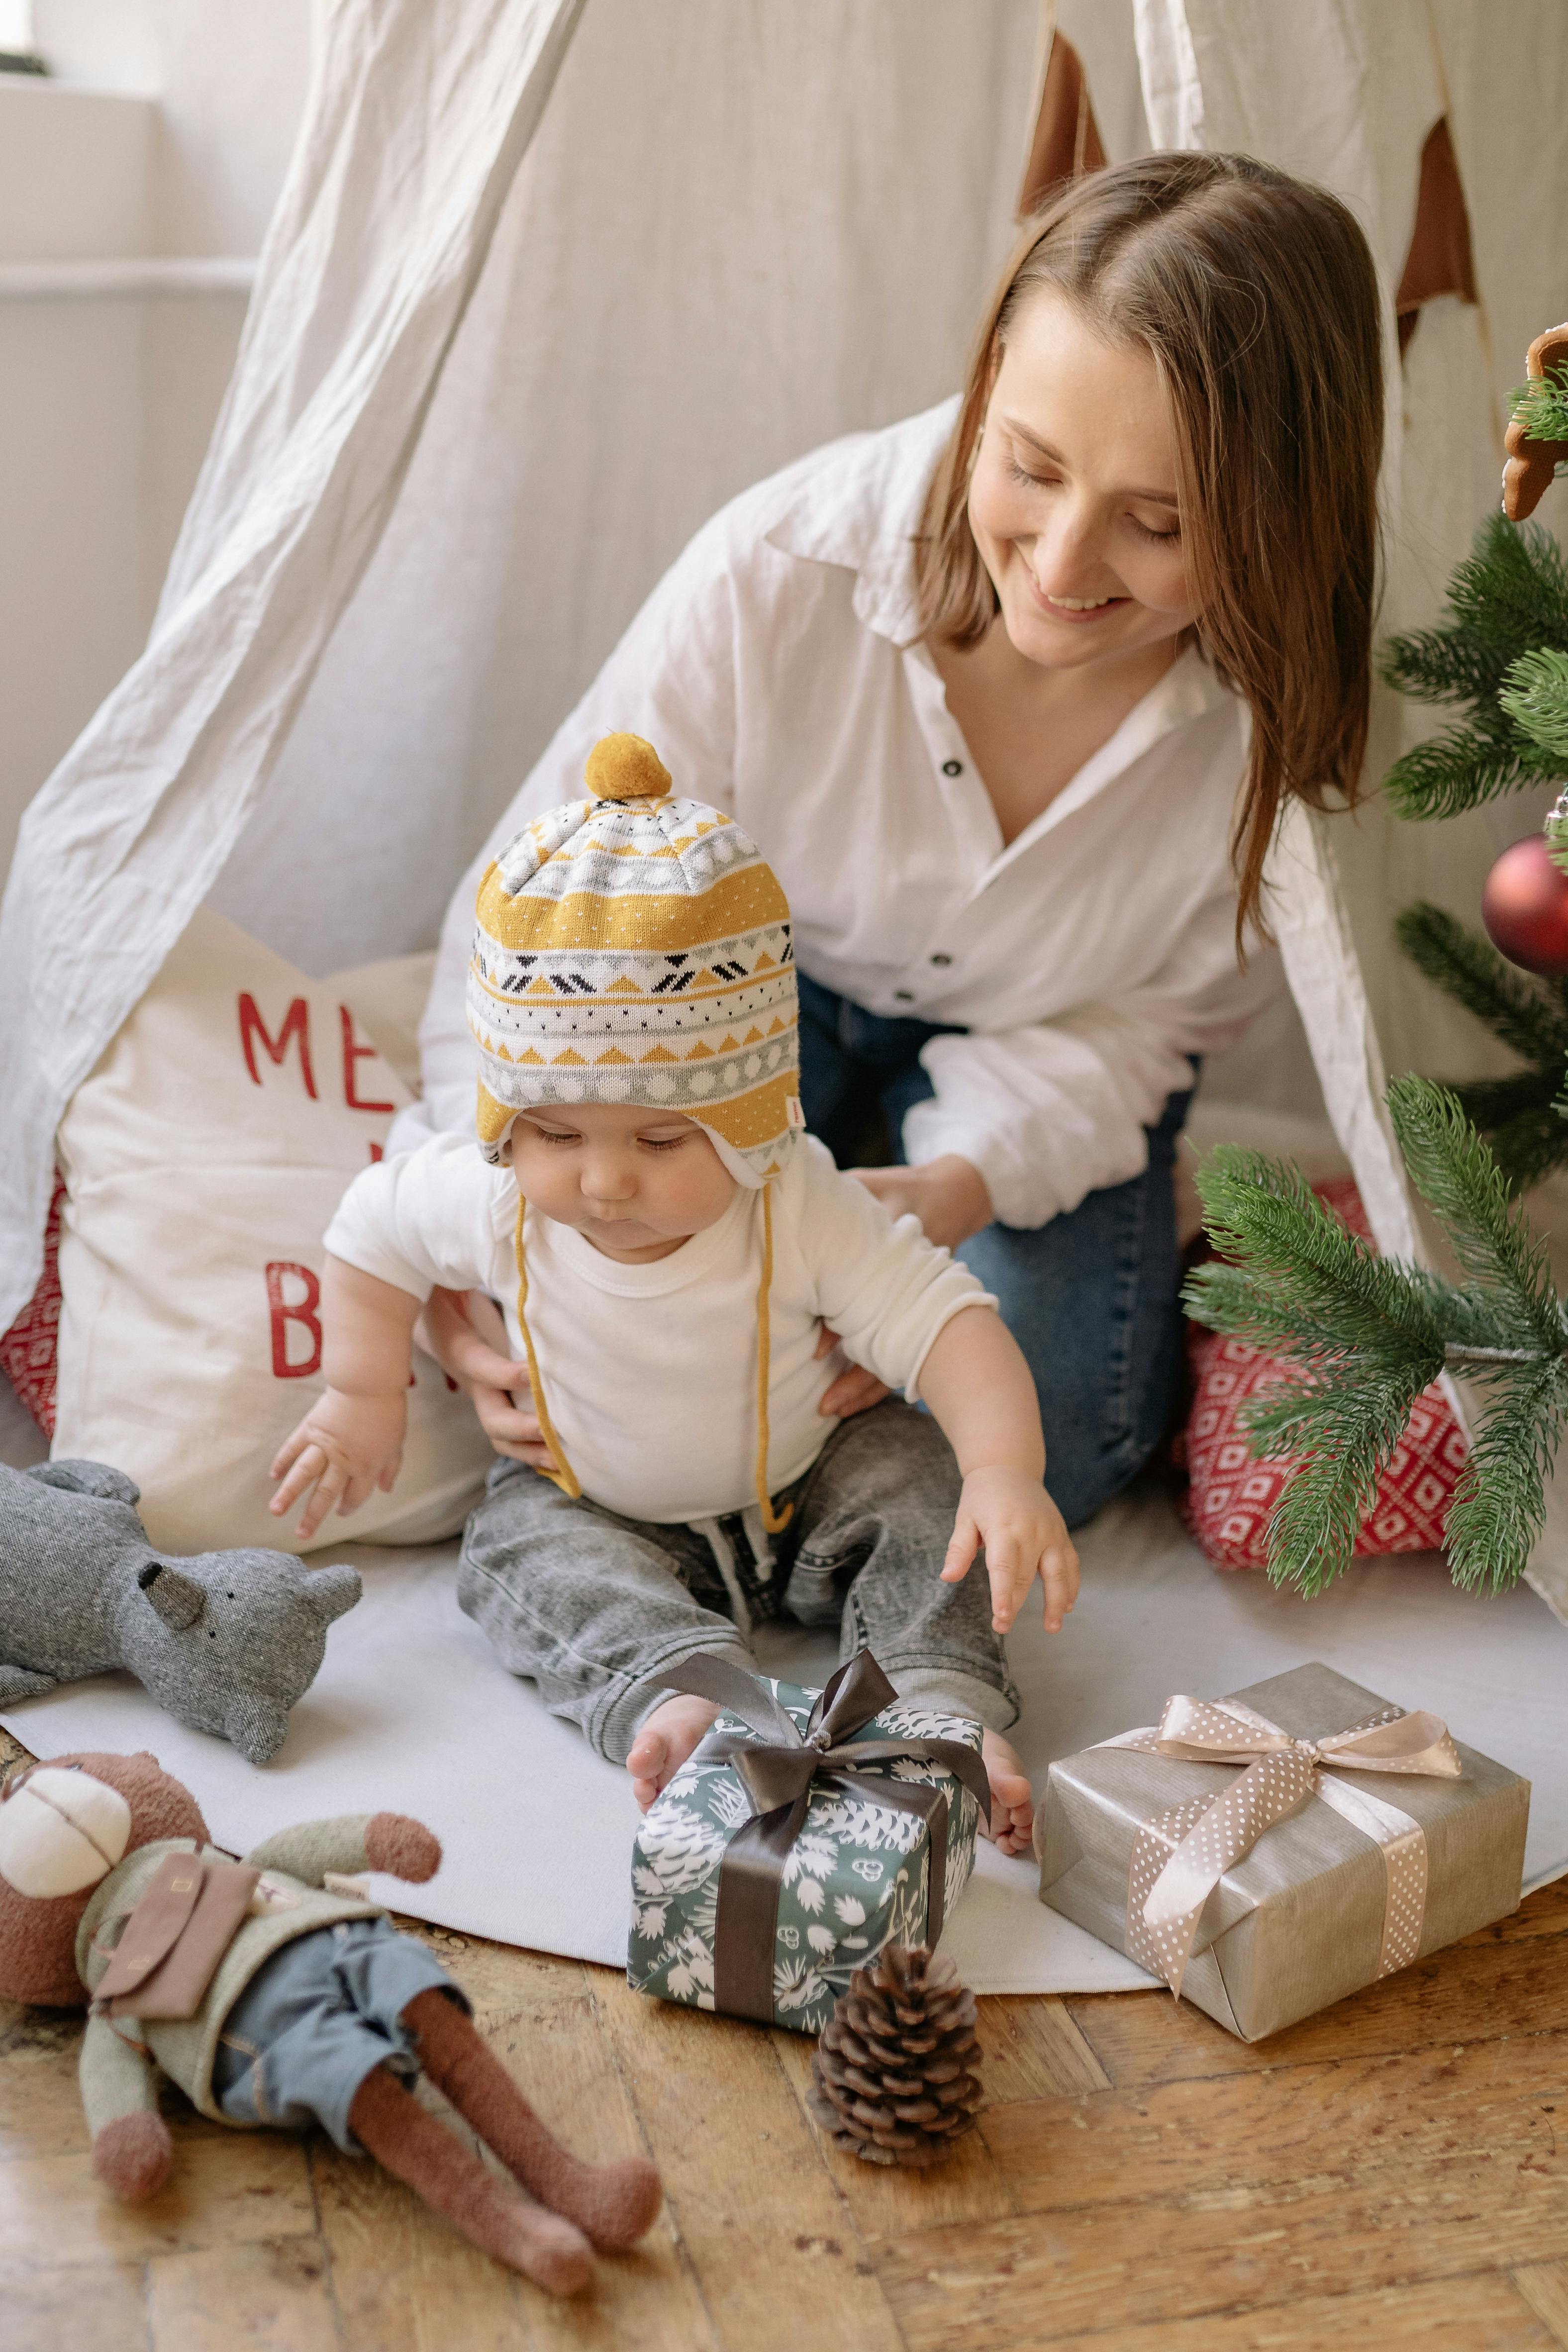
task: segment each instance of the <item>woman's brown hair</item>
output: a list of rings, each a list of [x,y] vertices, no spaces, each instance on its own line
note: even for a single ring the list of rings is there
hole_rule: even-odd
[[[998,604],[968,523],[968,483],[1000,352],[1020,309],[1039,287],[1058,289],[1110,342],[1146,347],[1161,371],[1175,423],[1180,510],[1202,646],[1217,671],[1251,707],[1251,752],[1231,843],[1238,891],[1237,941],[1260,915],[1263,865],[1288,794],[1316,807],[1356,799],[1367,737],[1383,406],[1381,323],[1373,259],[1352,213],[1331,194],[1243,155],[1159,153],[1078,180],[1030,223],[981,325],[957,425],[934,480],[916,554],[923,635],[963,647],[990,629]]]

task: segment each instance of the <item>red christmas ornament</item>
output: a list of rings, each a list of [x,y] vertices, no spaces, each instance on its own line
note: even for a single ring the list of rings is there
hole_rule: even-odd
[[[1568,974],[1568,877],[1556,866],[1542,834],[1534,834],[1514,844],[1495,861],[1483,887],[1481,911],[1486,931],[1500,953],[1515,965],[1542,977],[1556,978]]]

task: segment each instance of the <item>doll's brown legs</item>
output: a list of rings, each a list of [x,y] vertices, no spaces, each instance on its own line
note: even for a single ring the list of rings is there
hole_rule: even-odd
[[[588,2284],[593,2267],[592,2250],[583,2234],[570,2222],[520,2198],[489,2173],[481,2162],[417,2102],[384,2067],[377,2067],[361,2084],[349,2111],[349,2125],[356,2138],[387,2169],[400,2178],[472,2243],[555,2294],[574,2294]]]
[[[482,2139],[539,2201],[576,2223],[601,2250],[616,2251],[630,2247],[646,2232],[658,2211],[662,2193],[655,2168],[642,2157],[595,2168],[570,2155],[543,2126],[463,2011],[440,1990],[432,1988],[416,1996],[403,2012],[403,2021],[417,2035],[420,2064]]]

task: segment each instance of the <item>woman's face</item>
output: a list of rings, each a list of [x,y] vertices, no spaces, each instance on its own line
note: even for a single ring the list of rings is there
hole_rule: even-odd
[[[1015,320],[996,373],[972,478],[968,511],[975,541],[997,592],[1007,635],[1019,655],[1045,667],[1072,667],[1141,651],[1178,636],[1195,618],[1176,505],[1176,457],[1173,424],[1153,358],[1142,346],[1107,344],[1064,296],[1047,287],[1031,296]]]

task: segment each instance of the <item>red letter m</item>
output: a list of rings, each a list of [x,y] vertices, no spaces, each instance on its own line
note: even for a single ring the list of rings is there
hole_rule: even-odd
[[[255,1047],[258,1039],[273,1066],[282,1066],[291,1037],[298,1040],[301,1068],[307,1094],[312,1099],[318,1098],[310,1055],[308,1003],[302,996],[292,1000],[276,1041],[269,1034],[251,993],[242,992],[237,1002],[242,1047],[251,1081],[258,1087],[262,1082],[257,1064]]]

